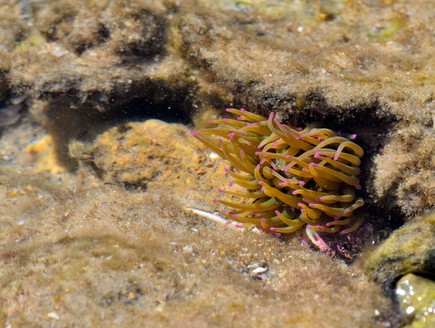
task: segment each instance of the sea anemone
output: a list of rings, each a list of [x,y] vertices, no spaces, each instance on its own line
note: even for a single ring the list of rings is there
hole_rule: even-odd
[[[194,136],[231,163],[233,168],[226,168],[234,183],[246,189],[242,192],[219,190],[219,192],[233,197],[233,201],[219,200],[218,202],[232,208],[228,213],[222,213],[227,219],[254,225],[266,231],[277,233],[292,233],[304,227],[307,237],[321,249],[327,247],[318,233],[333,233],[346,234],[354,231],[363,223],[363,219],[354,215],[355,210],[365,204],[362,198],[356,198],[355,193],[360,188],[359,179],[361,158],[364,152],[362,148],[351,140],[355,135],[347,136],[325,128],[320,128],[310,125],[303,129],[289,127],[278,120],[273,112],[266,118],[242,109],[228,108],[227,112],[237,115],[237,119],[223,118],[210,121],[216,127],[191,132]]]

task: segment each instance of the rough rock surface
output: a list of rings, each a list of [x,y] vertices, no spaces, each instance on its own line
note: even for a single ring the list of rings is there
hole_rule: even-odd
[[[396,225],[435,205],[434,186],[434,154],[429,150],[433,142],[434,66],[433,17],[434,3],[421,0],[410,4],[404,1],[330,2],[272,2],[260,0],[241,2],[227,0],[205,1],[146,0],[142,1],[47,1],[38,3],[4,0],[0,3],[11,12],[0,35],[4,43],[1,55],[4,59],[2,71],[14,92],[50,101],[36,114],[44,117],[50,133],[54,135],[59,158],[68,166],[68,140],[95,128],[103,120],[139,115],[187,122],[210,108],[220,109],[230,105],[247,106],[250,110],[264,113],[275,111],[291,124],[303,124],[318,121],[334,129],[358,133],[361,144],[366,148],[365,187],[369,204],[398,213]]]
[[[290,326],[295,327],[383,327],[396,324],[398,317],[390,300],[384,296],[380,287],[369,280],[358,267],[353,268],[302,245],[296,238],[286,242],[253,232],[240,233],[211,223],[184,210],[185,205],[193,202],[195,193],[184,187],[184,198],[175,193],[185,185],[185,179],[175,179],[169,185],[151,186],[146,190],[130,190],[99,180],[85,164],[76,176],[59,172],[55,180],[46,175],[36,175],[32,169],[0,168],[0,323],[6,326],[50,325],[69,326],[76,324],[85,326],[116,325],[140,327],[145,323],[157,327],[177,327],[186,323],[193,327],[251,326],[274,327]],[[161,135],[163,160],[169,163],[182,163],[185,159],[182,153],[172,153],[171,140]],[[183,176],[189,178],[192,173],[180,171]]]
[[[221,115],[224,107],[243,107],[264,114],[274,110],[284,122],[298,126],[320,121],[326,128],[359,134],[357,141],[365,150],[362,179],[365,215],[377,231],[389,231],[410,220],[375,250],[366,268],[370,276],[387,285],[404,273],[433,269],[433,248],[433,219],[421,216],[435,207],[434,98],[434,1],[298,1],[166,0],[40,1],[0,0],[0,157],[1,170],[0,245],[0,324],[27,325],[37,320],[45,325],[55,322],[67,325],[84,312],[83,324],[92,325],[103,316],[111,322],[133,325],[143,319],[162,326],[188,320],[198,327],[222,324],[256,326],[381,326],[398,324],[391,304],[357,267],[344,267],[339,262],[301,246],[294,238],[284,242],[265,236],[237,235],[184,212],[184,206],[196,206],[211,212],[221,210],[212,202],[216,189],[228,183],[221,169],[227,164],[212,156],[188,136],[185,128],[153,122],[138,123],[149,118],[206,126],[207,119]],[[263,277],[252,276],[252,269],[268,266]],[[19,120],[27,107],[30,114]],[[19,102],[19,115],[12,111]]]
[[[396,279],[408,273],[420,273],[433,275],[435,271],[435,213],[431,212],[421,217],[415,218],[410,222],[393,232],[374,252],[368,259],[365,265],[367,273],[376,280],[384,284],[390,284]]]
[[[435,324],[435,282],[413,274],[407,274],[398,281],[396,287],[396,293],[400,306],[401,310],[406,317],[406,325],[403,327],[410,328],[418,328],[433,327]]]

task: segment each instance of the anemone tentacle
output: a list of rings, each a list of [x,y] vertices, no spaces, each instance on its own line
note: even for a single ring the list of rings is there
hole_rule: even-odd
[[[234,184],[246,189],[246,192],[218,190],[232,200],[220,199],[218,202],[234,209],[222,215],[232,220],[256,225],[264,230],[276,233],[292,233],[305,226],[305,233],[309,240],[321,249],[328,248],[321,238],[321,233],[334,233],[347,234],[357,229],[363,222],[363,218],[353,215],[356,210],[365,204],[362,198],[356,198],[356,189],[361,188],[359,179],[361,159],[364,153],[363,149],[352,141],[357,135],[350,135],[313,125],[309,125],[304,128],[293,128],[279,121],[273,112],[267,118],[243,109],[227,108],[226,112],[236,115],[236,119],[228,118],[216,119],[209,122],[215,127],[198,131],[192,131],[192,135],[207,145],[219,155],[227,159],[236,170],[226,168],[226,172],[232,177]]]

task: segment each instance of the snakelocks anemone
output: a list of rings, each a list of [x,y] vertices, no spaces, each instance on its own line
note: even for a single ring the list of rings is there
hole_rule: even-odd
[[[294,129],[282,123],[271,112],[268,118],[240,109],[228,108],[227,112],[236,115],[236,119],[223,118],[211,121],[216,127],[191,132],[194,136],[232,164],[233,168],[225,169],[236,184],[247,190],[242,192],[218,190],[234,199],[230,200],[219,200],[219,202],[234,209],[223,215],[228,219],[254,225],[266,231],[277,233],[292,233],[304,227],[308,238],[321,249],[324,242],[318,233],[333,233],[346,234],[356,230],[363,222],[363,218],[354,215],[354,211],[365,204],[362,198],[356,198],[355,191],[360,188],[359,179],[361,158],[364,153],[362,148],[353,142],[341,133],[336,133],[329,129],[309,126],[303,129]]]

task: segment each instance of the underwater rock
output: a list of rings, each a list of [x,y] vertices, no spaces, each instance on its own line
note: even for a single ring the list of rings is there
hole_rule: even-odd
[[[433,274],[435,271],[435,211],[414,219],[392,233],[374,252],[367,260],[365,264],[365,270],[368,275],[385,286],[391,284],[395,279],[408,273],[420,273]]]
[[[12,106],[8,106],[0,107],[0,130],[5,127],[12,125],[18,122],[21,117],[22,106],[18,106],[10,105]]]
[[[69,151],[106,183],[120,184],[129,189],[138,189],[143,191],[171,189],[176,197],[180,199],[187,206],[198,206],[204,202],[212,204],[215,196],[213,190],[230,183],[223,168],[223,163],[212,156],[208,156],[200,142],[190,136],[188,129],[180,124],[171,124],[158,120],[151,119],[144,122],[131,122],[112,128],[101,134],[90,144],[82,145],[78,142],[71,142]]]
[[[435,154],[433,150],[433,146],[435,142],[434,126],[422,126],[403,122],[395,127],[395,133],[390,136],[388,142],[374,159],[374,167],[371,169],[375,178],[369,182],[374,202],[381,206],[386,210],[391,210],[397,207],[406,215],[406,220],[410,220],[418,214],[435,207]]]
[[[149,102],[168,102],[177,97],[178,103],[186,101],[189,94],[187,90],[191,84],[186,69],[180,61],[169,59],[167,55],[168,21],[176,8],[175,1],[127,1],[123,0],[115,1],[104,0],[97,3],[82,0],[74,2],[64,1],[45,1],[33,6],[30,17],[26,16],[32,23],[32,28],[28,35],[11,51],[8,77],[13,87],[36,98],[59,102],[75,111],[78,116],[85,107],[89,113],[96,111],[107,112],[134,99],[141,98]],[[58,124],[62,124],[62,115],[58,116]]]
[[[196,172],[202,169],[200,164],[204,159],[196,146],[185,139],[195,142],[188,135],[188,130],[180,125],[170,124],[157,120],[148,120],[142,123],[138,122],[131,122],[111,129],[98,136],[91,149],[86,152],[91,159],[93,165],[106,182],[123,183],[133,186],[146,188],[147,184],[153,181],[162,184],[176,184],[179,179],[184,180],[182,175],[188,172]]]
[[[92,129],[106,120],[138,116],[159,117],[160,110],[166,117],[181,118],[181,122],[190,122],[197,112],[232,106],[243,106],[256,113],[267,114],[273,110],[288,124],[295,126],[318,122],[331,129],[357,133],[368,156],[362,168],[366,172],[367,192],[377,207],[398,210],[406,217],[398,217],[395,226],[433,206],[435,177],[431,169],[435,159],[427,149],[434,141],[432,109],[434,101],[433,86],[433,27],[431,13],[435,3],[419,0],[410,5],[405,1],[383,2],[267,2],[260,0],[245,2],[221,1],[127,0],[93,2],[61,0],[1,5],[7,23],[0,36],[6,50],[0,50],[1,71],[16,93],[50,101],[43,112],[61,162],[69,168],[75,167],[67,158],[66,146],[71,139]]]
[[[398,299],[401,310],[406,320],[406,325],[403,327],[410,328],[429,328],[435,326],[435,282],[431,280],[412,274],[407,274],[400,279],[397,283],[395,292]]]
[[[331,4],[307,2],[298,3],[253,1],[230,5],[227,1],[219,1],[211,5],[206,1],[200,1],[195,11],[187,8],[178,23],[180,48],[189,64],[196,68],[201,80],[213,81],[235,97],[232,107],[242,107],[264,116],[273,111],[279,114],[283,121],[295,127],[319,121],[330,129],[352,131],[363,141],[368,159],[365,167],[368,199],[376,207],[391,209],[401,213],[391,225],[397,226],[434,205],[435,175],[433,171],[435,156],[429,149],[434,142],[433,125],[434,98],[432,73],[434,45],[429,36],[434,29],[424,1],[413,2],[416,6],[411,10],[404,1],[370,3],[366,2]],[[391,224],[386,220],[379,225]],[[376,163],[371,162],[376,153]],[[397,170],[397,161],[402,165]]]
[[[82,170],[71,182],[61,173],[62,179],[48,179],[45,175],[27,174],[21,170],[0,168],[0,326],[24,327],[34,326],[34,322],[47,327],[54,324],[53,319],[61,326],[109,326],[115,321],[121,326],[135,327],[142,321],[153,327],[178,327],[182,322],[194,323],[192,327],[301,327],[338,328],[393,327],[397,317],[392,302],[383,294],[381,289],[357,268],[346,266],[326,255],[302,246],[296,239],[284,243],[265,234],[242,233],[216,226],[185,211],[178,200],[190,197],[191,191],[183,180],[177,182],[185,188],[165,187],[160,193],[148,187],[147,192],[130,190],[99,180]],[[267,272],[253,275],[253,269],[267,267]]]

